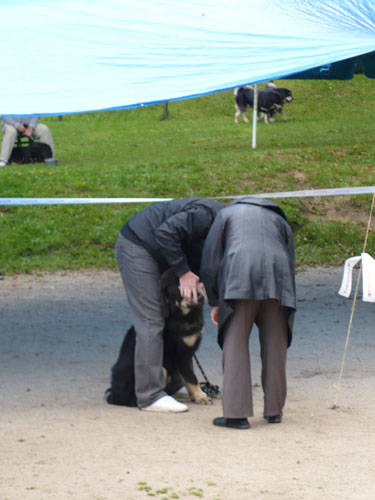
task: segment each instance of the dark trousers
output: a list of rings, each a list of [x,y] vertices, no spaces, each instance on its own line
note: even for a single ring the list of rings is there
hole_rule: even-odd
[[[256,318],[259,326],[259,337],[261,349],[262,373],[261,378],[264,395],[264,416],[271,416],[281,414],[285,402],[287,389],[286,378],[287,334],[287,328],[284,309],[276,299],[259,300],[247,299],[237,299],[235,303],[234,311],[224,328],[223,361],[223,416],[227,418],[241,418],[253,416],[253,406],[251,368],[249,341],[252,328]]]

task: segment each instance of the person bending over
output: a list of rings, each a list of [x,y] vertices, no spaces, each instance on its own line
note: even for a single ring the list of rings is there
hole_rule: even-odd
[[[161,203],[150,206],[131,217],[122,227],[116,243],[116,258],[126,293],[136,333],[135,366],[135,390],[139,409],[146,411],[187,412],[187,406],[177,401],[166,393],[165,388],[166,382],[162,371],[163,353],[163,332],[165,321],[161,311],[158,293],[158,284],[161,273],[171,266],[179,279],[181,296],[197,302],[197,291],[201,254],[205,238],[217,214],[224,207],[220,203],[200,198],[183,198]]]
[[[218,327],[218,342],[223,351],[223,394],[222,399],[223,417],[214,418],[213,425],[244,429],[251,427],[247,418],[253,416],[253,406],[249,338],[255,321],[259,329],[262,370],[261,378],[264,395],[264,418],[270,423],[280,423],[286,396],[286,353],[291,341],[293,319],[296,308],[294,258],[294,246],[292,232],[282,209],[271,201],[250,196],[238,199],[219,212],[207,236],[203,251],[200,276],[205,286],[209,304],[214,307],[211,312],[211,318]]]

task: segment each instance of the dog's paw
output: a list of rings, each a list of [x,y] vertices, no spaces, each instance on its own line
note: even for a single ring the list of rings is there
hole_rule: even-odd
[[[198,395],[194,395],[194,397],[190,399],[195,402],[195,403],[205,405],[209,404],[213,404],[212,400],[202,391],[202,393]]]
[[[198,404],[212,404],[212,401],[206,393],[202,391],[201,387],[199,385],[195,385],[186,383],[186,387],[188,391],[189,396],[192,401]]]

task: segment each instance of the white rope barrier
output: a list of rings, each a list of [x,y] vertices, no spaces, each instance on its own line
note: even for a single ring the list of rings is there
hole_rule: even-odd
[[[61,205],[84,204],[111,204],[143,203],[169,201],[173,198],[28,198],[24,198],[0,198],[0,206],[15,206],[38,205]]]
[[[37,205],[60,205],[83,204],[118,204],[141,203],[153,203],[166,201],[170,201],[174,198],[74,198],[56,198],[38,197],[34,198],[24,197],[4,197],[0,199],[0,206],[14,206]],[[375,194],[375,186],[364,186],[362,187],[334,188],[330,189],[317,189],[267,193],[252,193],[248,195],[263,198],[296,198],[313,197],[336,196],[341,196],[365,194]],[[237,195],[235,196],[226,196],[210,198],[217,200],[228,200],[241,198],[246,195]]]

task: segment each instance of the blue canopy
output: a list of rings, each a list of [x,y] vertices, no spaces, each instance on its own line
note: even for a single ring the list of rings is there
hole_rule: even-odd
[[[18,114],[57,115],[80,112],[127,108],[204,95],[246,84],[281,78],[319,67],[328,68],[332,63],[375,51],[375,0],[136,0],[0,0],[0,29],[1,79],[0,114]]]
[[[362,73],[369,78],[375,78],[375,51],[361,56],[354,57],[341,61],[328,64],[288,76],[289,79],[327,79],[348,80],[353,78],[355,72]]]

